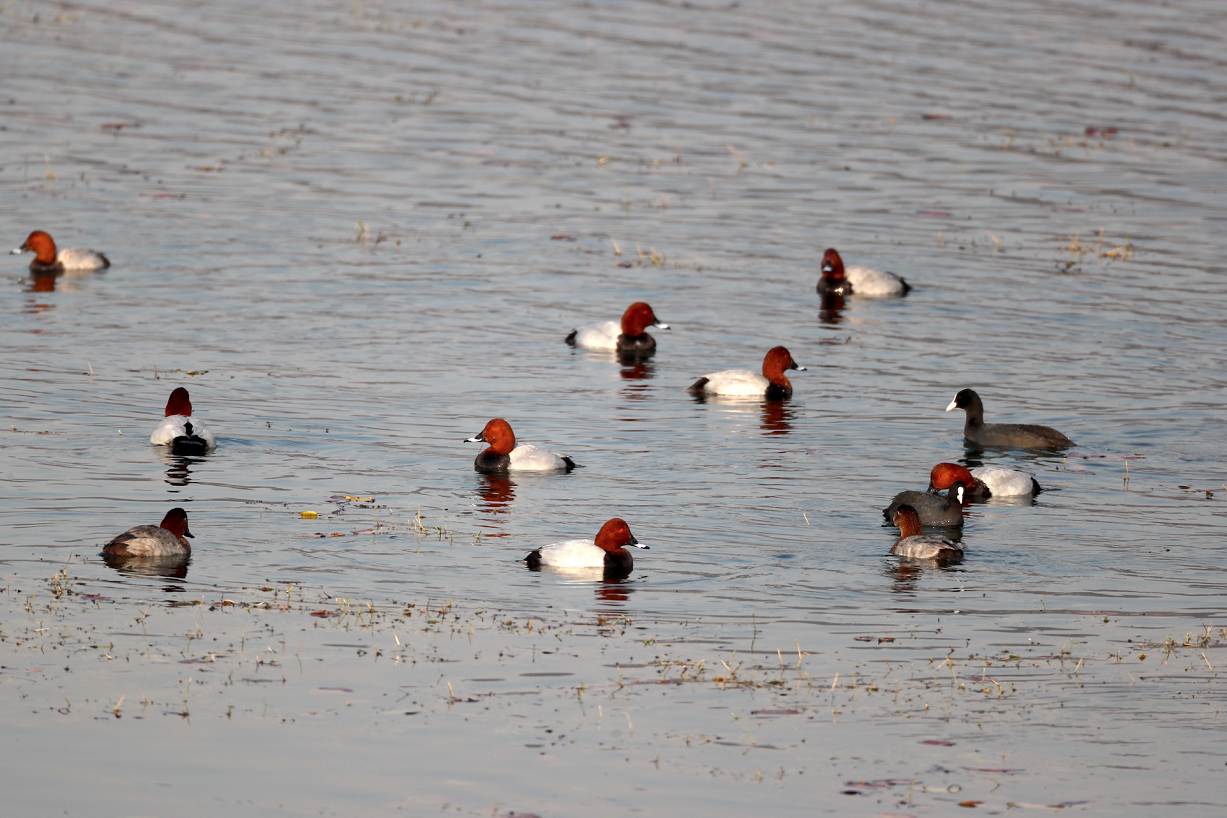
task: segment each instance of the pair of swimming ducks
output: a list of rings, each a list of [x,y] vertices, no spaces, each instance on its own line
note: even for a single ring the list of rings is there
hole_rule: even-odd
[[[696,395],[755,396],[776,400],[792,395],[793,388],[786,374],[788,370],[805,371],[805,367],[798,365],[784,346],[777,346],[768,351],[763,361],[761,375],[747,370],[724,370],[704,375],[686,390]],[[660,322],[649,304],[641,301],[630,305],[624,313],[620,322],[605,321],[574,329],[565,339],[568,344],[581,348],[613,350],[623,355],[643,354],[655,350],[657,341],[646,331],[649,326],[670,329],[668,325]]]

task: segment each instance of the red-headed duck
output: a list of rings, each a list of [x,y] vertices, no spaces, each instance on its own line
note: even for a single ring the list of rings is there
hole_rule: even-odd
[[[58,250],[52,237],[44,231],[36,230],[29,234],[22,246],[11,251],[11,255],[32,252],[36,254],[30,265],[31,272],[38,274],[56,274],[67,271],[90,271],[110,267],[110,261],[102,254],[94,251],[68,248]]]
[[[923,524],[915,508],[905,503],[896,510],[893,521],[900,530],[900,536],[890,551],[892,555],[915,559],[949,561],[963,557],[963,546],[943,536],[923,533]]]
[[[193,538],[188,526],[187,515],[183,508],[177,507],[168,511],[159,525],[143,525],[132,528],[116,537],[104,546],[102,554],[109,556],[182,556],[190,554],[191,548],[186,538]]]
[[[947,527],[961,526],[963,522],[962,508],[966,498],[966,485],[961,482],[956,482],[949,487],[948,495],[915,491],[903,491],[896,495],[889,506],[882,511],[886,522],[893,522],[896,513],[901,506],[909,504],[917,514],[924,526]]]
[[[660,322],[655,315],[650,305],[644,302],[637,302],[630,305],[625,311],[620,323],[612,321],[600,322],[573,330],[565,339],[567,343],[578,347],[615,350],[622,352],[646,352],[656,349],[656,340],[646,332],[646,327],[653,326],[668,330],[669,326]]]
[[[954,463],[939,463],[931,470],[929,491],[945,490],[958,481],[967,484],[967,494],[965,499],[980,501],[996,496],[1037,495],[1042,489],[1031,473],[994,466],[983,466],[971,470]]]
[[[634,537],[625,521],[620,518],[612,518],[604,524],[594,539],[578,539],[549,544],[533,551],[524,560],[532,570],[545,566],[564,568],[604,568],[608,572],[625,574],[633,570],[633,558],[626,546],[649,549]]]
[[[533,444],[521,444],[517,446],[514,433],[509,423],[500,417],[489,421],[481,432],[463,442],[483,442],[489,444],[477,457],[474,464],[476,471],[487,473],[503,473],[511,471],[553,471],[560,470],[571,471],[576,465],[570,457],[552,452]]]
[[[183,455],[202,455],[215,448],[216,442],[212,433],[207,429],[202,421],[192,416],[192,408],[188,391],[181,386],[172,391],[165,408],[165,418],[155,430],[150,439],[152,444],[169,447],[174,454]]]
[[[961,407],[966,413],[964,436],[967,441],[977,445],[1040,449],[1059,449],[1074,446],[1073,442],[1063,434],[1047,426],[1024,424],[986,424],[983,419],[984,409],[979,395],[973,389],[962,389],[945,409],[949,412]]]
[[[888,296],[905,295],[912,287],[896,274],[865,267],[855,267],[845,268],[839,253],[831,247],[824,252],[821,269],[822,275],[817,286],[818,292],[824,295]]]
[[[726,370],[709,374],[699,379],[686,390],[692,393],[704,395],[755,396],[776,400],[790,396],[793,392],[791,383],[784,373],[788,369],[806,371],[805,367],[798,365],[784,346],[777,346],[768,351],[763,361],[761,375],[745,370]]]

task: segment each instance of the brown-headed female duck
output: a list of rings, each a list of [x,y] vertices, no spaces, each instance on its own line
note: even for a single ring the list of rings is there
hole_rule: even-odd
[[[923,524],[915,508],[905,503],[897,509],[892,522],[900,529],[900,537],[889,552],[893,555],[914,559],[946,561],[955,561],[963,556],[963,546],[941,535],[923,533]]]
[[[190,554],[191,548],[186,538],[193,538],[188,526],[187,515],[183,508],[177,507],[168,511],[159,525],[143,525],[135,527],[117,536],[104,546],[102,553],[106,556],[138,556],[145,557],[184,556]]]

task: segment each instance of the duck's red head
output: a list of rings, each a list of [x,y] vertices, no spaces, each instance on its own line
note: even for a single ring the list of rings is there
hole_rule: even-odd
[[[610,553],[618,552],[628,545],[640,548],[647,549],[647,546],[640,545],[638,541],[631,532],[626,522],[620,518],[612,518],[605,523],[596,536],[595,541],[596,546]]]
[[[184,509],[179,506],[167,512],[160,524],[160,527],[181,538],[185,537],[190,538],[194,538],[188,527],[188,521],[186,513]]]
[[[57,250],[54,240],[47,232],[37,230],[30,233],[20,250],[35,252],[37,262],[43,264],[54,264],[57,258]]]
[[[465,442],[485,442],[489,444],[486,451],[495,455],[509,455],[515,447],[516,440],[512,428],[508,422],[500,418],[496,418],[489,421],[479,434]]]
[[[976,481],[968,469],[960,465],[952,463],[939,463],[932,468],[930,478],[930,489],[946,490],[957,482],[961,482],[968,486],[974,485]]]
[[[920,535],[923,531],[923,525],[915,508],[904,503],[898,507],[894,515],[893,522],[900,530],[900,537],[907,537]]]
[[[824,253],[821,266],[822,277],[829,280],[839,281],[844,279],[845,275],[844,265],[839,253],[833,248],[828,248]]]
[[[765,356],[762,367],[762,374],[771,384],[785,388],[790,390],[791,384],[785,374],[785,370],[792,369],[805,371],[805,367],[800,366],[795,362],[787,348],[778,346],[769,351]]]
[[[172,391],[167,403],[165,411],[165,416],[180,415],[187,417],[192,416],[192,406],[190,400],[188,391],[182,387],[178,387]]]
[[[658,326],[663,329],[668,329],[667,325],[660,322],[655,315],[650,305],[645,302],[636,302],[628,307],[621,320],[621,328],[624,335],[631,337],[642,335],[648,326]]]

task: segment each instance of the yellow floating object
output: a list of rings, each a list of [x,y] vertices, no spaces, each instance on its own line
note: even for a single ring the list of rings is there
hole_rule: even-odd
[[[302,519],[318,519],[318,513],[314,511],[303,511],[299,513]]]

